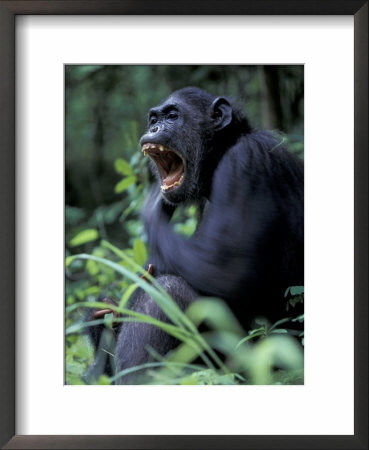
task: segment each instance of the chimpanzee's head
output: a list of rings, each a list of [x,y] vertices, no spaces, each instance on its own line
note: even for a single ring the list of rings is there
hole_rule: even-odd
[[[237,140],[240,134],[249,131],[248,121],[234,109],[229,100],[223,97],[216,97],[198,88],[190,87],[175,92],[157,106],[150,109],[148,117],[148,130],[141,138],[140,142],[143,152],[149,155],[153,162],[152,168],[160,183],[162,195],[169,203],[175,204],[189,200],[196,200],[203,196],[208,196],[211,188],[211,179],[215,168],[224,152]]]

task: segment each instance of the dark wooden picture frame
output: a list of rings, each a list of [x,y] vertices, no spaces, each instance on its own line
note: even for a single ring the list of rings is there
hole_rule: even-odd
[[[368,130],[368,0],[354,0],[196,0],[82,0],[16,0],[0,1],[0,253],[0,289],[1,295],[0,338],[0,444],[6,448],[76,448],[105,448],[218,449],[252,449],[368,449]],[[117,14],[130,15],[135,14],[178,15],[185,14],[226,15],[230,14],[243,15],[306,15],[354,15],[355,67],[354,111],[355,117],[355,150],[354,248],[355,280],[354,301],[355,334],[354,365],[354,435],[344,436],[135,436],[15,436],[15,297],[16,289],[15,266],[15,108],[15,16],[22,14]]]

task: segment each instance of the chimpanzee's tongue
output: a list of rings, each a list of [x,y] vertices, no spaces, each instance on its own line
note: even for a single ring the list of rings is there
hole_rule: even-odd
[[[179,182],[180,179],[182,174],[183,174],[183,165],[179,163],[178,167],[177,167],[168,174],[163,180],[163,184],[167,186],[173,185],[175,182]]]

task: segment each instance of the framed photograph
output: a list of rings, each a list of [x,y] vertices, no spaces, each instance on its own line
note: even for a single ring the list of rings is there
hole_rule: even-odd
[[[123,1],[4,1],[0,3],[1,175],[1,232],[3,312],[1,322],[0,444],[9,448],[368,448],[367,427],[367,318],[368,68],[368,5],[366,1],[318,2],[190,2],[130,2]],[[253,223],[241,215],[252,209]],[[192,326],[206,322],[199,335]],[[280,303],[268,303],[280,291]],[[258,299],[240,304],[239,297]]]

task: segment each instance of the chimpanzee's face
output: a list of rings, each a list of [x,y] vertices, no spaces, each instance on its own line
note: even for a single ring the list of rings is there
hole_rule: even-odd
[[[142,137],[140,141],[142,151],[150,157],[153,163],[152,168],[160,183],[162,195],[169,203],[178,203],[198,198],[201,187],[200,179],[201,165],[201,157],[203,153],[204,120],[194,106],[186,101],[182,96],[174,94],[156,107],[150,109],[148,119],[148,130]]]

